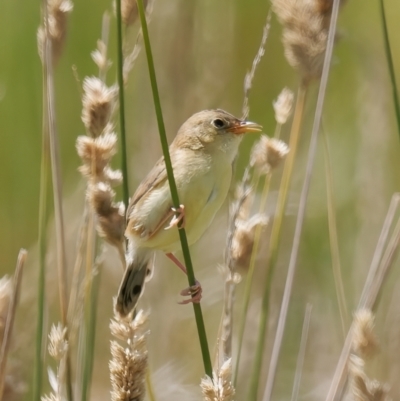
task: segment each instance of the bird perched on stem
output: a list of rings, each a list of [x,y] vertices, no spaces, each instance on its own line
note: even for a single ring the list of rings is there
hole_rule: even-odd
[[[173,208],[165,164],[163,156],[156,164],[139,186],[131,200],[127,212],[127,226],[125,234],[128,239],[128,249],[126,259],[126,269],[119,290],[116,303],[116,310],[124,316],[134,309],[141,294],[150,271],[149,263],[154,250],[162,250],[182,270],[186,273],[186,268],[172,253],[180,249],[179,235],[176,228],[185,227],[189,244],[195,243],[208,227],[227,196],[232,177],[232,164],[237,154],[242,135],[249,132],[261,132],[262,126],[251,122],[243,121],[224,111],[218,109],[198,112],[188,119],[181,127],[169,148],[176,183],[181,206],[177,209]],[[180,295],[190,295],[191,297],[181,303],[199,302],[201,298],[201,287],[199,283],[183,291]]]

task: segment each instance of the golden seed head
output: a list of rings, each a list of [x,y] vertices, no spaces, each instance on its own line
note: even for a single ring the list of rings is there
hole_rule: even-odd
[[[305,81],[315,78],[319,78],[322,72],[323,61],[327,42],[329,21],[331,8],[327,7],[327,1],[315,0],[272,0],[273,8],[283,26],[283,42],[285,50],[285,55],[289,64],[294,68],[299,70]]]
[[[207,376],[201,380],[201,386],[204,401],[232,401],[235,394],[235,390],[233,386],[232,379],[232,366],[231,359],[229,359],[224,362],[222,366],[217,372],[214,369],[213,374],[213,379]]]
[[[274,138],[270,138],[263,134],[253,147],[251,154],[250,161],[250,165],[256,169],[257,169],[260,174],[268,174],[272,169],[276,168],[289,152],[289,147],[282,141]]]
[[[57,360],[61,360],[66,353],[68,348],[68,343],[66,340],[66,336],[67,328],[63,327],[60,323],[57,326],[53,325],[50,332],[49,337],[49,344],[48,349],[49,353],[53,358]]]
[[[372,313],[369,309],[361,309],[356,312],[354,316],[353,346],[353,351],[357,353],[361,357],[364,359],[371,357],[375,353],[376,353],[379,347],[378,343],[378,339],[374,333],[374,317]]]
[[[101,135],[106,128],[109,128],[111,114],[114,108],[117,94],[117,86],[107,87],[99,78],[93,77],[86,77],[83,83],[84,94],[82,100],[83,105],[82,116],[82,120],[88,132],[95,138]]]
[[[118,171],[113,171],[109,166],[111,159],[116,152],[117,137],[115,133],[109,132],[96,138],[92,138],[87,136],[81,136],[77,138],[76,145],[78,155],[82,158],[83,164],[78,170],[86,177],[94,179],[97,181],[103,181],[115,185],[121,181],[122,177],[121,173]]]
[[[109,364],[112,388],[111,393],[111,397],[112,401],[121,401],[132,400],[139,401],[144,400],[145,394],[145,378],[148,361],[148,355],[144,327],[147,322],[148,316],[140,310],[133,320],[131,315],[125,318],[115,315],[114,320],[111,320],[110,328],[113,335],[127,343],[127,348],[122,347],[117,341],[111,341],[111,350],[112,358]]]
[[[235,269],[240,268],[246,269],[249,267],[255,236],[256,230],[261,229],[266,227],[268,223],[268,217],[262,214],[255,214],[250,219],[246,220],[237,219],[236,224],[236,228],[232,242],[231,254]]]
[[[98,224],[97,226],[99,235],[113,245],[119,247],[123,244],[124,240],[125,222],[124,206],[123,202],[115,203],[113,201],[115,194],[110,185],[100,182],[93,185],[89,185],[87,196],[90,204],[98,216]]]
[[[276,101],[273,102],[273,106],[275,113],[275,118],[278,124],[282,125],[286,123],[291,114],[294,97],[293,92],[289,89],[285,87],[279,95]]]
[[[73,3],[69,0],[50,0],[48,3],[48,31],[49,39],[51,40],[52,58],[53,65],[55,65],[62,53],[67,32],[67,19],[68,15],[73,9]],[[44,47],[47,34],[46,28],[42,26],[38,30],[37,34],[38,48],[39,55],[43,64]]]

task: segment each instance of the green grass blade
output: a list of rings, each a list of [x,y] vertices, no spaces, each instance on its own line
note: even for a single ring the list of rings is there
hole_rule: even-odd
[[[396,118],[398,133],[400,136],[400,104],[397,89],[396,79],[393,61],[391,51],[387,26],[385,12],[384,4],[384,0],[380,0],[380,12],[382,21],[382,25],[384,38],[384,44],[385,50],[392,87],[393,102],[394,102]]]
[[[142,0],[137,0],[138,7],[143,33],[143,38],[147,56],[148,66],[154,102],[161,143],[168,177],[173,205],[178,208],[180,204],[176,184],[173,173],[172,165],[169,153],[169,149],[166,135],[161,106],[158,90],[153,59],[152,54],[144,8]],[[200,304],[193,304],[199,338],[205,371],[208,376],[212,378],[212,366],[205,329],[201,308]],[[179,233],[185,264],[187,269],[187,273],[190,286],[196,285],[194,272],[191,260],[187,238],[184,228],[179,228]]]
[[[127,162],[126,139],[125,116],[124,91],[123,68],[123,54],[122,31],[121,2],[121,0],[116,0],[117,33],[117,56],[118,58],[117,75],[119,90],[119,112],[120,122],[121,144],[121,167],[123,178],[123,200],[125,207],[126,212],[129,202],[129,197],[128,174]]]

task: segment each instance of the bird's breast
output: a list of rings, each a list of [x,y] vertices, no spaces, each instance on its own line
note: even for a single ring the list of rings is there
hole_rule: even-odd
[[[174,171],[180,202],[185,207],[185,227],[189,244],[196,242],[210,225],[215,215],[222,205],[229,191],[232,175],[232,167],[229,159],[223,155],[219,158],[211,157],[187,158],[185,163],[181,165],[174,165]],[[158,249],[170,252],[180,249],[180,244],[178,230],[174,227],[167,230],[165,229],[169,224],[170,218],[157,233],[149,238],[140,238],[141,246]],[[165,188],[160,188],[147,203],[145,213],[147,222],[154,226],[156,221],[170,200],[170,196],[168,182]]]

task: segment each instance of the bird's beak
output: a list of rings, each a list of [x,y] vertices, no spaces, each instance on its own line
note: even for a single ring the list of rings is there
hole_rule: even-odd
[[[254,132],[261,132],[262,130],[262,126],[253,122],[245,121],[238,121],[236,124],[231,127],[227,129],[227,131],[237,135]]]

